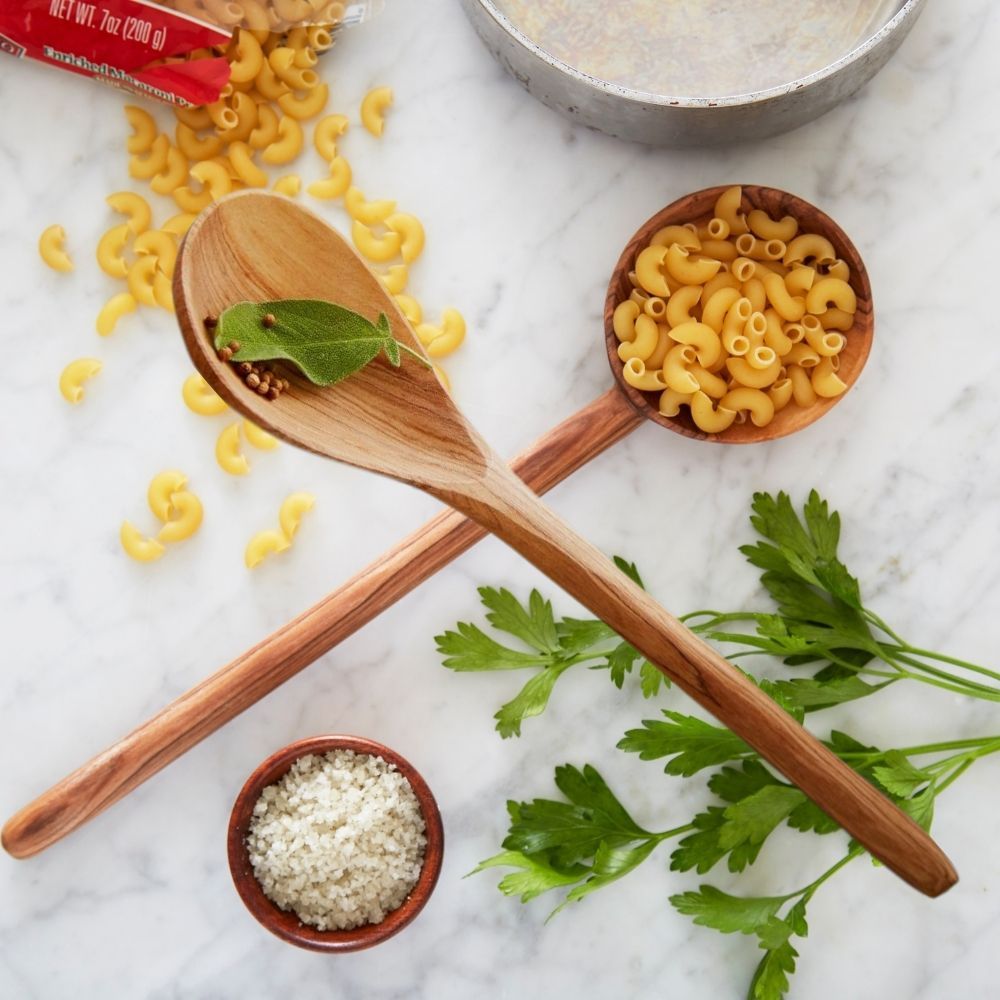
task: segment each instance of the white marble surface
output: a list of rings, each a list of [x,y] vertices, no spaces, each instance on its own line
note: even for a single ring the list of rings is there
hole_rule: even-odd
[[[879,317],[874,352],[861,384],[830,416],[800,437],[746,450],[704,447],[647,425],[551,494],[553,508],[602,548],[638,560],[654,593],[674,611],[755,601],[755,577],[739,556],[751,491],[819,487],[845,515],[844,553],[881,613],[914,642],[995,665],[1000,543],[1000,358],[995,303],[1000,137],[993,100],[1000,87],[1000,14],[989,0],[932,3],[895,59],[862,93],[820,122],[764,144],[712,151],[647,150],[574,129],[536,104],[490,62],[454,2],[392,3],[377,27],[357,29],[323,64],[339,108],[352,111],[369,85],[392,83],[397,100],[381,144],[356,127],[343,144],[368,195],[394,197],[427,221],[428,249],[412,278],[430,313],[454,303],[469,317],[469,341],[447,365],[459,404],[504,454],[516,451],[610,385],[599,329],[606,275],[630,231],[662,204],[703,185],[744,180],[784,187],[820,204],[852,234],[870,266]],[[0,998],[472,998],[742,997],[757,956],[753,942],[696,928],[670,910],[666,897],[699,881],[667,872],[666,856],[545,926],[545,901],[525,907],[496,893],[494,876],[460,877],[500,844],[507,796],[549,795],[554,764],[592,761],[643,821],[664,826],[686,820],[701,794],[612,748],[622,731],[656,710],[587,671],[564,679],[548,714],[505,743],[492,730],[491,715],[519,683],[511,676],[456,676],[441,668],[431,636],[460,619],[479,618],[474,586],[488,581],[527,591],[540,575],[489,540],[71,838],[31,861],[0,857]],[[97,270],[90,248],[112,219],[101,198],[127,185],[120,94],[38,66],[0,60],[0,155],[5,179],[0,230],[3,375],[0,429],[1,813],[6,814],[359,569],[434,511],[434,503],[403,487],[284,448],[254,455],[250,477],[226,478],[213,462],[213,441],[224,420],[194,417],[178,398],[189,365],[169,316],[143,312],[100,341],[92,319],[113,284]],[[368,735],[396,747],[422,770],[441,802],[448,841],[442,878],[426,911],[408,931],[373,952],[335,958],[303,953],[270,937],[249,917],[232,888],[225,858],[225,823],[237,788],[264,755],[301,736],[339,730]],[[815,898],[793,997],[987,998],[995,995],[995,942],[1000,931],[998,761],[985,761],[942,799],[934,831],[963,874],[958,888],[932,903],[882,871],[857,863]],[[902,690],[818,721],[887,744],[997,732],[1000,713],[942,693]],[[118,547],[117,527],[126,516],[151,529],[143,495],[152,473],[180,466],[207,506],[203,532],[152,567],[129,562]],[[714,884],[772,893],[801,883],[843,847],[781,832],[745,878],[712,872]],[[292,552],[249,575],[241,549],[290,489],[314,490],[319,502]],[[106,362],[81,408],[69,409],[55,391],[61,366],[84,353]],[[38,232],[54,220],[66,225],[79,268],[69,277],[46,271],[34,252]],[[309,152],[302,173],[317,177],[319,161]]]

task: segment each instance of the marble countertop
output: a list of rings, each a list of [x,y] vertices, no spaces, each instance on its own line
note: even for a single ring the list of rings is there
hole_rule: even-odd
[[[343,146],[367,195],[393,198],[426,221],[429,245],[411,286],[432,318],[453,304],[469,319],[467,344],[445,363],[458,403],[500,452],[511,455],[610,386],[600,332],[605,282],[622,244],[641,221],[675,197],[712,183],[757,182],[797,192],[835,217],[867,257],[879,329],[863,380],[829,416],[800,436],[753,448],[706,447],[645,425],[551,493],[552,508],[601,548],[637,561],[652,592],[673,611],[758,603],[757,578],[739,554],[753,490],[822,491],[844,515],[842,551],[876,609],[913,643],[996,666],[995,624],[1000,603],[1000,401],[995,298],[1000,138],[990,97],[1000,91],[1000,11],[987,0],[931,4],[881,76],[823,120],[765,143],[705,151],[646,150],[572,127],[532,100],[491,62],[454,2],[392,2],[378,23],[353,30],[323,63],[336,108],[353,114],[369,86],[391,83],[397,98],[380,143],[354,126]],[[700,788],[613,749],[622,732],[661,708],[589,671],[564,677],[544,718],[527,721],[522,738],[501,741],[490,717],[521,683],[515,675],[457,675],[442,669],[432,636],[459,620],[481,620],[475,586],[542,587],[563,614],[580,609],[502,545],[489,539],[70,838],[30,861],[0,856],[0,998],[35,998],[501,998],[741,998],[759,954],[752,939],[699,929],[670,909],[668,897],[708,880],[725,890],[774,894],[805,882],[844,850],[842,834],[820,840],[781,830],[746,876],[671,874],[664,849],[644,869],[546,923],[546,900],[523,906],[495,891],[499,873],[461,877],[497,849],[506,828],[505,799],[551,795],[553,766],[591,761],[651,829],[682,823],[702,801]],[[121,94],[44,67],[0,60],[0,158],[6,179],[0,229],[3,374],[0,429],[0,752],[4,816],[362,568],[437,509],[414,490],[286,448],[251,454],[252,474],[227,478],[214,463],[214,441],[226,418],[197,418],[179,400],[190,366],[170,316],[142,310],[101,341],[92,320],[115,285],[96,268],[91,248],[113,219],[102,198],[127,185]],[[440,885],[417,923],[375,951],[334,958],[302,952],[271,937],[248,915],[232,887],[225,856],[226,819],[241,782],[266,755],[293,739],[334,730],[370,736],[404,753],[427,778],[441,805],[448,840]],[[920,897],[882,869],[855,863],[813,900],[792,997],[866,1000],[995,996],[1000,760],[979,764],[941,799],[933,830],[963,876],[959,886],[935,902]],[[818,733],[836,725],[884,746],[996,733],[1000,718],[988,703],[902,685],[891,694],[815,718]],[[150,567],[126,559],[117,540],[124,517],[150,529],[144,491],[154,472],[181,467],[207,508],[202,532]],[[241,559],[247,537],[274,522],[281,498],[293,489],[315,492],[317,503],[291,551],[248,574]],[[105,364],[80,408],[67,407],[55,388],[63,364],[83,354]],[[78,269],[68,277],[44,269],[34,248],[42,227],[64,224]],[[301,173],[319,177],[320,162],[309,152]],[[683,695],[671,692],[661,704],[687,709]],[[318,207],[342,227],[341,209]]]

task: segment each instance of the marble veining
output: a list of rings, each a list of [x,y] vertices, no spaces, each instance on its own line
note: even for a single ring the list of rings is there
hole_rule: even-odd
[[[353,114],[368,87],[389,82],[397,94],[381,143],[355,125],[342,142],[367,197],[393,197],[426,221],[429,245],[411,285],[432,320],[453,303],[469,318],[469,341],[447,365],[458,402],[497,450],[511,455],[610,386],[600,328],[605,284],[623,242],[659,206],[704,185],[743,180],[786,188],[818,203],[849,232],[869,263],[877,313],[877,339],[863,380],[831,415],[800,436],[753,448],[709,448],[646,425],[551,493],[552,507],[601,548],[637,560],[653,593],[674,611],[757,602],[756,577],[739,556],[752,491],[821,489],[845,516],[843,551],[879,612],[912,641],[996,666],[995,621],[1000,599],[1000,402],[995,300],[1000,138],[991,99],[1000,89],[1000,10],[987,0],[930,4],[897,55],[871,84],[823,120],[767,142],[709,151],[645,149],[572,127],[533,101],[492,63],[453,2],[391,3],[377,22],[351,31],[323,63],[337,109]],[[620,733],[657,709],[589,671],[562,678],[545,719],[526,722],[521,740],[500,741],[490,717],[518,686],[513,676],[454,676],[441,668],[431,637],[458,620],[479,619],[475,585],[541,586],[567,614],[574,604],[496,541],[488,540],[70,839],[29,862],[0,857],[0,998],[79,998],[371,1000],[501,998],[735,998],[743,995],[757,955],[754,942],[697,928],[671,911],[666,897],[699,881],[667,872],[666,857],[545,925],[546,901],[525,907],[496,893],[498,874],[461,878],[500,843],[507,796],[549,795],[555,764],[594,762],[642,821],[661,829],[690,817],[703,793],[613,749]],[[370,562],[436,510],[432,501],[399,485],[286,448],[252,454],[253,474],[235,481],[215,467],[212,447],[225,418],[197,418],[181,405],[180,386],[190,367],[169,316],[140,311],[99,341],[92,320],[114,287],[97,269],[91,248],[113,219],[102,197],[127,185],[121,94],[35,65],[0,59],[0,159],[5,179],[0,227],[3,375],[0,396],[0,740],[3,816]],[[224,826],[238,787],[261,759],[289,740],[331,730],[364,734],[394,746],[422,770],[441,804],[448,840],[440,886],[416,924],[376,951],[332,959],[301,952],[267,936],[245,911],[228,879]],[[942,900],[923,900],[884,871],[857,862],[814,899],[792,996],[985,1000],[996,995],[995,942],[1000,931],[998,761],[986,761],[946,792],[934,828],[963,878]],[[997,732],[998,712],[943,693],[900,689],[889,698],[824,714],[821,722],[885,744]],[[150,568],[126,560],[116,538],[123,517],[146,524],[145,487],[156,470],[182,467],[207,508],[203,532]],[[783,832],[744,878],[711,872],[720,888],[774,892],[799,884],[837,856],[843,844]],[[274,520],[282,496],[303,488],[319,498],[292,551],[249,575],[241,563],[246,538]],[[64,363],[87,353],[106,363],[81,407],[70,410],[55,390]],[[34,250],[39,231],[56,220],[66,227],[78,270],[69,277],[46,271]],[[307,180],[322,170],[310,151],[300,167]],[[339,226],[339,209],[313,204]]]

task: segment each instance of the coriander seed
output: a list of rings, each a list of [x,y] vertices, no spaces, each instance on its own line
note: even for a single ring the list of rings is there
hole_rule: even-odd
[[[252,372],[246,376],[245,381],[246,385],[251,389],[255,389],[259,386],[261,381],[259,376],[256,373]]]
[[[225,362],[229,362],[233,356],[233,352],[228,346],[221,348],[218,352],[219,359]]]
[[[276,319],[274,315],[270,313],[266,313],[262,318],[262,325],[266,328],[272,328],[276,323]]]
[[[204,324],[207,329],[214,329],[217,325],[218,321],[216,317],[211,316],[207,316],[204,320]]]

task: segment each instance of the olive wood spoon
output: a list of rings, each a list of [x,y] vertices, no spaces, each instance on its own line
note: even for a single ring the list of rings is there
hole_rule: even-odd
[[[695,700],[758,751],[889,868],[927,895],[939,895],[958,879],[949,860],[924,830],[819,742],[735,668],[672,617],[598,551],[551,513],[472,429],[429,368],[409,358],[396,370],[381,358],[334,388],[317,387],[290,371],[291,388],[271,402],[246,387],[232,366],[218,358],[203,321],[239,301],[296,298],[330,299],[371,319],[385,312],[394,337],[419,351],[419,342],[391,296],[348,243],[320,219],[280,196],[248,191],[225,199],[201,215],[187,234],[177,262],[176,308],[186,346],[199,372],[231,406],[278,437],[313,452],[409,483],[440,499],[504,540],[628,641]]]

